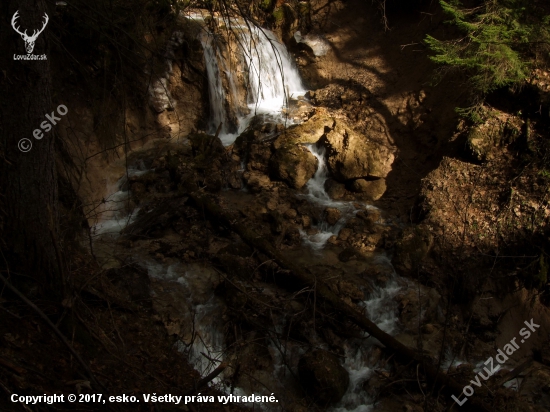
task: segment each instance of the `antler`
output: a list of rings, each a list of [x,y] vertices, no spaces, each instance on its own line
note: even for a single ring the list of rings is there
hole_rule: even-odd
[[[47,14],[45,12],[44,15],[45,20],[43,24],[43,26],[39,31],[35,30],[34,30],[33,34],[30,38],[30,39],[35,40],[38,36],[45,28],[49,20],[49,18]]]
[[[18,13],[18,11],[16,11],[12,18],[12,19],[11,23],[13,28],[16,32],[22,36],[28,37],[27,36],[26,31],[26,29],[24,33],[20,31],[18,27],[16,27],[16,21],[19,16]]]

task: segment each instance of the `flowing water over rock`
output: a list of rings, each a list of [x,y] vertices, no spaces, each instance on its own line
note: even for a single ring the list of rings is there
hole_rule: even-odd
[[[306,144],[305,146],[314,155],[318,162],[317,170],[314,176],[307,182],[306,186],[307,194],[303,196],[311,202],[325,208],[330,208],[337,209],[340,213],[340,217],[336,223],[331,224],[325,220],[315,227],[318,232],[310,236],[301,229],[301,234],[306,244],[317,251],[321,251],[329,239],[333,236],[337,236],[340,231],[348,220],[356,214],[358,210],[353,204],[353,202],[339,201],[332,200],[325,189],[325,184],[330,176],[326,160],[326,149],[318,143],[316,144]],[[365,209],[377,209],[373,206],[365,205]]]
[[[210,106],[209,132],[213,134],[222,122],[220,137],[225,146],[230,144],[248,125],[255,114],[262,114],[283,123],[290,96],[304,93],[300,77],[285,47],[268,31],[236,24],[231,27],[244,48],[236,59],[243,61],[246,69],[246,105],[239,104],[238,81],[234,71],[235,64],[223,58],[224,53],[211,33],[203,32],[201,36],[208,75]],[[178,349],[187,355],[191,364],[205,377],[215,366],[212,360],[224,360],[225,348],[222,316],[225,309],[224,301],[213,294],[214,289],[219,282],[208,267],[171,261],[161,263],[145,258],[139,252],[133,255],[133,261],[146,269],[153,284],[151,294],[156,304],[155,308],[163,320],[170,334],[174,333],[182,337],[177,344]],[[297,194],[320,208],[331,208],[340,211],[337,221],[330,223],[323,221],[316,226],[317,234],[311,235],[302,232],[304,255],[321,254],[329,238],[336,235],[359,210],[353,202],[333,201],[324,188],[329,175],[324,147],[316,144],[306,146],[319,162],[314,176],[306,183],[306,194]],[[329,410],[336,412],[352,411],[361,412],[372,410],[372,397],[365,389],[364,384],[372,376],[376,361],[372,361],[372,352],[378,344],[373,338],[345,339],[342,347],[345,357],[343,366],[350,376],[348,389],[339,403]],[[394,297],[401,288],[390,262],[382,252],[372,256],[372,264],[387,266],[392,275],[382,286],[363,291],[366,298],[358,304],[377,325],[390,334],[398,330],[397,307]],[[306,351],[301,344],[288,340],[284,342],[268,339],[268,349],[272,363],[267,376],[270,389],[282,397],[295,383],[291,378],[298,375],[298,361]],[[108,199],[117,205],[116,211],[107,213],[95,229],[98,234],[110,234],[115,239],[124,227],[133,220],[137,212],[121,206],[128,203],[129,191],[127,177],[123,176],[118,182],[115,193]],[[213,382],[221,389],[239,394],[260,393],[266,390],[252,381],[246,388],[232,388],[225,386],[223,373]],[[275,332],[283,334],[284,319],[273,318]],[[264,410],[280,410],[281,405],[263,405]],[[145,170],[131,169],[128,176],[145,173]],[[231,116],[236,119],[236,125],[231,129]]]
[[[205,29],[200,35],[200,40],[203,46],[208,78],[210,109],[210,116],[207,133],[214,134],[221,123],[219,137],[225,145],[230,145],[248,126],[253,117],[257,115],[266,115],[273,121],[292,125],[293,119],[286,117],[289,105],[289,99],[305,95],[305,90],[295,64],[285,47],[270,30],[264,29],[238,19],[223,20],[219,19],[218,23],[226,26],[232,32],[228,43],[233,43],[233,48],[224,45],[217,33],[211,33]],[[204,23],[204,17],[198,13],[193,13],[187,17]]]

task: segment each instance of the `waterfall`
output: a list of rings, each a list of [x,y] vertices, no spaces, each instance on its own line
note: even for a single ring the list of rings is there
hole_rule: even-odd
[[[224,57],[219,55],[218,50],[215,44],[213,34],[202,32],[200,36],[200,40],[203,47],[207,73],[209,97],[210,109],[210,115],[207,132],[211,134],[215,133],[220,123],[222,123],[222,127],[220,135],[224,136],[229,134],[229,127],[225,110],[226,94],[223,86],[222,73],[218,61],[225,65]],[[229,74],[228,78],[230,83],[234,86],[233,77],[228,69],[223,71]],[[235,87],[231,87],[231,91],[235,91]]]
[[[240,36],[246,47],[245,53],[249,75],[249,86],[248,103],[253,112],[262,113],[279,113],[287,104],[287,99],[305,93],[300,76],[285,46],[280,43],[271,31],[255,27],[250,31],[244,30]]]
[[[234,56],[228,51],[222,41],[216,41],[217,36],[204,28],[199,37],[203,47],[208,79],[210,114],[207,133],[214,134],[221,122],[222,126],[219,136],[224,145],[230,145],[246,128],[255,115],[265,115],[271,117],[271,121],[292,124],[292,120],[285,117],[287,112],[289,99],[304,95],[305,91],[298,71],[286,48],[271,31],[248,24],[238,19],[219,20],[230,29],[232,38],[223,39],[229,44],[234,43]],[[187,16],[194,20],[204,23],[204,17],[197,13]],[[240,86],[246,91],[241,97],[238,92]]]

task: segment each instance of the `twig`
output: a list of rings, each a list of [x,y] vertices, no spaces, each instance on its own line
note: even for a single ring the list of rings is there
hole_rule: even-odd
[[[189,390],[182,395],[184,396],[189,396],[191,395],[206,385],[215,378],[227,368],[227,364],[223,361],[217,368],[205,377],[199,380],[193,389]]]
[[[504,377],[497,382],[497,386],[501,386],[507,382],[513,379],[523,372],[524,371],[532,365],[533,359],[528,359],[528,360],[524,362],[504,376]]]

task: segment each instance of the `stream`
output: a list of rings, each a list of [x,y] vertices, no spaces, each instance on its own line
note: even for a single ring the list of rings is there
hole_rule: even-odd
[[[287,114],[289,96],[302,96],[305,92],[298,70],[287,50],[268,29],[251,28],[236,20],[229,23],[242,47],[234,60],[224,58],[224,51],[220,48],[215,36],[205,29],[199,37],[203,46],[208,79],[210,106],[210,116],[207,133],[214,134],[221,123],[220,139],[225,146],[232,144],[236,137],[245,130],[255,115],[262,114],[288,126],[294,122]],[[160,263],[138,254],[132,259],[146,270],[152,282],[163,286],[151,291],[152,297],[177,285],[178,291],[177,298],[182,300],[182,316],[192,327],[187,333],[188,339],[177,343],[178,349],[188,357],[190,363],[204,376],[216,366],[204,356],[220,361],[224,359],[224,336],[222,319],[218,314],[223,312],[224,302],[214,294],[214,280],[210,289],[198,290],[199,280],[212,275],[196,265],[173,261]],[[359,211],[357,202],[333,201],[325,190],[325,183],[329,176],[323,147],[319,145],[305,145],[318,160],[317,172],[307,183],[304,193],[296,194],[322,209],[327,207],[339,209],[341,218],[333,226],[323,221],[314,226],[316,233],[309,235],[301,229],[303,254],[322,254],[328,240],[339,233],[349,219]],[[328,410],[335,412],[365,412],[373,409],[373,401],[363,386],[372,375],[375,365],[369,364],[370,353],[375,346],[381,344],[372,338],[344,340],[345,359],[343,365],[350,377],[349,387],[341,401]],[[139,209],[127,208],[129,192],[128,177],[148,172],[143,165],[136,165],[111,188],[112,195],[107,198],[102,217],[93,229],[95,250],[111,250],[108,241],[115,241],[123,228],[133,221]],[[367,316],[387,333],[395,334],[399,329],[395,296],[403,287],[384,252],[377,252],[372,255],[373,264],[386,266],[393,275],[381,288],[377,286],[365,293],[366,299],[360,303]],[[273,361],[272,390],[277,396],[289,384],[288,375],[284,373],[287,366],[297,375],[297,360],[304,350],[294,343],[285,342],[288,359],[283,360],[277,342],[272,341],[269,349]],[[246,73],[246,101],[238,104],[237,82],[234,61],[241,62]],[[284,410],[282,404],[261,405],[266,410]],[[247,394],[244,389],[225,387],[225,391],[237,394]],[[223,373],[212,384],[225,386]],[[189,17],[198,22],[205,21],[198,13]],[[255,393],[265,392],[265,388],[257,387]],[[374,206],[359,204],[365,210]],[[228,101],[233,102],[232,108],[227,106]],[[232,124],[231,118],[236,119],[236,124]]]

